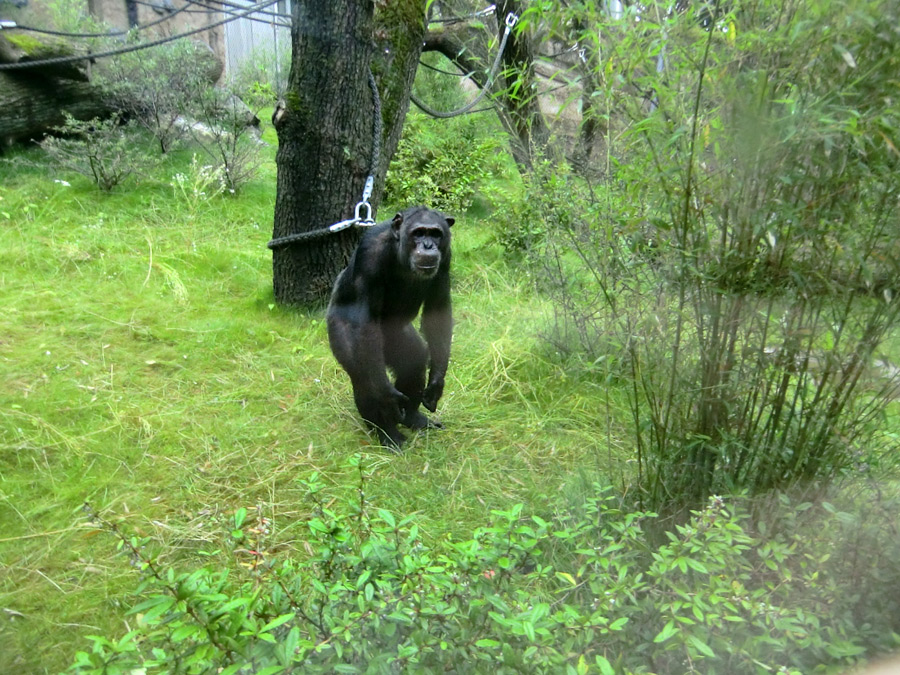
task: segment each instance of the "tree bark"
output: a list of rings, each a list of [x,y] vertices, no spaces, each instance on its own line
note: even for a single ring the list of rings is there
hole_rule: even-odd
[[[0,70],[0,139],[7,143],[41,137],[49,128],[63,124],[65,110],[81,121],[111,113],[110,105],[103,98],[100,91],[89,83],[85,63],[80,63]],[[38,39],[18,31],[0,35],[0,64],[14,64],[73,54],[72,47],[59,39]]]
[[[0,139],[7,143],[41,137],[50,127],[62,125],[65,120],[62,111],[67,111],[77,119],[86,120],[110,114],[111,109],[98,90],[88,83],[54,78],[43,78],[36,76],[25,77],[0,71]]]
[[[534,45],[531,36],[510,32],[502,58],[500,72],[494,82],[490,94],[495,96],[497,116],[507,134],[511,152],[521,173],[531,173],[537,155],[557,161],[560,154],[550,145],[550,130],[540,108],[534,69]],[[487,44],[489,33],[482,28],[460,23],[430,31],[426,37],[424,51],[438,51],[449,59],[463,72],[471,72],[473,81],[482,89],[487,83],[487,71],[494,58],[494,53],[488,53]],[[522,3],[517,0],[506,0],[496,4],[496,36],[498,48],[506,27],[506,17],[511,12],[519,16],[522,10]]]
[[[275,238],[319,229],[353,216],[355,206],[361,199],[366,179],[373,172],[376,185],[369,201],[374,209],[379,204],[389,161],[398,144],[424,33],[425,0],[379,0],[377,17],[371,0],[305,0],[294,4],[292,28],[292,65],[284,104],[274,115],[279,144],[276,160],[278,175],[273,233]],[[347,261],[361,234],[355,227],[336,234],[279,247],[273,251],[273,279],[276,302],[317,308],[327,300],[334,278]],[[374,103],[368,80],[370,67],[378,82],[384,126],[381,139],[373,139]],[[381,146],[379,166],[370,166],[376,140]]]
[[[540,108],[534,68],[534,44],[530,36],[512,31],[503,55],[502,66],[504,75],[503,84],[501,122],[510,136],[510,146],[517,164],[530,172],[533,168],[535,159],[542,157],[554,160],[558,159],[558,152],[550,145],[550,130]],[[505,19],[510,12],[520,16],[525,4],[517,0],[500,0],[497,4],[497,15],[501,36]]]

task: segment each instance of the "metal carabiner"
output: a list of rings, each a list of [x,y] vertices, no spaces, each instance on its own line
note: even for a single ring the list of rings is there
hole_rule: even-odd
[[[372,217],[372,209],[370,204],[366,201],[361,201],[355,206],[354,221],[361,226],[366,227],[374,225],[375,223]],[[362,217],[361,212],[364,207],[367,215]]]
[[[362,202],[367,203],[372,193],[374,185],[374,177],[371,175],[369,175],[366,180],[362,197]]]
[[[513,12],[509,12],[505,20],[505,24],[508,29],[512,29],[518,23],[519,17]]]
[[[340,221],[331,225],[327,229],[331,232],[338,232],[348,228],[356,224],[359,220],[358,216],[347,220]]]

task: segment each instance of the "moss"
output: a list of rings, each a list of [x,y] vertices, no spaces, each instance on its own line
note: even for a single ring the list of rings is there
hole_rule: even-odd
[[[375,17],[376,27],[376,35],[383,34],[389,35],[390,40],[398,51],[405,52],[409,50],[411,42],[415,40],[421,41],[424,32],[425,4],[424,0],[400,0],[378,5],[378,10]],[[415,30],[420,26],[421,30]]]
[[[30,34],[18,33],[8,35],[4,35],[5,39],[15,47],[25,53],[25,55],[31,58],[42,58],[50,56],[67,55],[74,53],[72,47],[61,41],[57,40],[53,40],[45,41]]]
[[[292,90],[288,90],[285,95],[285,101],[287,109],[292,112],[299,112],[302,107],[302,103],[298,93]]]

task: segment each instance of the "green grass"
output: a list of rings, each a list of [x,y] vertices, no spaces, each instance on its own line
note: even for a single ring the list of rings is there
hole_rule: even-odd
[[[462,216],[454,229],[456,331],[448,385],[438,413],[447,430],[416,434],[399,457],[374,445],[353,408],[349,382],[329,352],[322,314],[287,311],[273,305],[270,254],[264,245],[271,235],[275,186],[274,150],[269,149],[260,177],[237,196],[220,196],[196,208],[176,198],[167,180],[190,163],[186,153],[171,159],[152,178],[130,183],[106,196],[79,177],[55,175],[47,168],[0,164],[0,524],[0,673],[59,672],[91,633],[117,634],[128,630],[124,608],[138,580],[112,539],[86,527],[81,505],[87,500],[109,517],[123,518],[128,530],[164,541],[167,557],[194,556],[213,545],[221,521],[238,507],[262,507],[274,521],[274,537],[289,551],[302,550],[301,533],[310,506],[297,479],[319,470],[336,493],[354,487],[345,460],[360,451],[376,470],[368,494],[379,506],[418,517],[422,531],[431,538],[460,535],[485,522],[491,509],[522,501],[540,510],[550,496],[575,487],[581,473],[612,470],[603,390],[572,376],[535,338],[541,309],[527,279],[505,266],[488,224]]]

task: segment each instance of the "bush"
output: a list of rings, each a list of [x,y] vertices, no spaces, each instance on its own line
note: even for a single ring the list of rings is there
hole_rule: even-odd
[[[435,133],[433,125],[423,115],[411,114],[407,118],[402,138],[392,161],[386,180],[384,201],[398,206],[420,204],[452,214],[462,214],[472,206],[479,187],[492,171],[501,171],[494,158],[500,142],[497,136],[488,134],[480,122],[473,118],[458,118],[442,123],[452,125],[452,130]]]
[[[258,119],[232,88],[219,88],[212,85],[217,76],[218,64],[208,47],[202,43],[181,41],[123,56],[112,61],[97,80],[115,104],[152,133],[162,153],[167,153],[187,138],[202,150],[222,172],[227,190],[236,191],[255,176],[261,160],[257,132]],[[246,94],[258,108],[270,104],[273,94],[269,88],[261,84],[255,87],[249,86]]]
[[[66,112],[64,125],[53,129],[60,137],[47,137],[39,145],[62,170],[75,172],[88,177],[103,191],[110,191],[138,169],[146,168],[148,161],[143,148],[130,133],[130,125],[122,123],[120,115],[114,114],[108,119],[95,118],[89,121],[78,120]]]
[[[726,673],[793,672],[823,664],[850,664],[865,650],[856,621],[869,622],[868,638],[880,649],[895,643],[887,632],[896,619],[843,614],[847,591],[827,575],[825,548],[805,527],[767,538],[752,534],[741,508],[717,497],[654,549],[642,531],[655,515],[624,510],[610,491],[596,487],[579,516],[564,513],[552,522],[537,516],[523,517],[521,505],[493,513],[493,524],[475,532],[471,540],[434,547],[423,541],[414,522],[373,507],[363,498],[367,473],[356,458],[360,479],[357,497],[333,500],[315,473],[305,482],[313,505],[306,559],[275,562],[266,542],[271,525],[261,513],[238,509],[230,524],[231,552],[250,560],[234,574],[207,568],[177,572],[147,553],[149,542],[127,536],[114,523],[94,517],[117,537],[143,575],[132,630],[120,638],[91,637],[92,651],[79,652],[68,673],[177,673],[384,672],[469,672],[598,673],[685,672]],[[882,542],[887,555],[878,561],[893,580],[900,569]],[[772,510],[775,523],[792,511],[788,503]]]
[[[598,71],[596,98],[617,115],[610,122],[610,167],[604,183],[560,190],[551,181],[533,183],[527,197],[545,223],[541,237],[521,236],[537,265],[542,289],[551,295],[555,339],[610,367],[604,375],[625,378],[643,506],[669,513],[700,507],[711,493],[744,489],[758,495],[852,474],[860,464],[882,459],[880,421],[896,390],[898,377],[872,367],[881,344],[900,326],[900,307],[894,292],[897,269],[895,237],[886,226],[900,194],[900,157],[888,139],[898,128],[897,101],[887,96],[896,70],[897,8],[886,2],[826,2],[808,14],[781,15],[779,3],[763,2],[710,16],[669,12],[666,5],[641,10],[642,22],[653,14],[661,24],[637,31],[633,12],[608,30],[585,29],[578,42],[610,57]],[[641,67],[649,55],[660,54],[662,69]],[[653,106],[635,93],[653,92]],[[581,4],[569,18],[584,19]],[[614,39],[614,50],[597,41]],[[859,74],[862,59],[872,67]]]
[[[117,107],[143,126],[154,136],[162,153],[167,153],[175,147],[184,134],[183,116],[188,115],[197,96],[211,87],[211,69],[215,60],[206,46],[195,42],[181,40],[146,50],[124,54],[105,64],[96,81]]]

